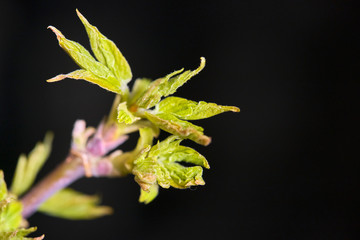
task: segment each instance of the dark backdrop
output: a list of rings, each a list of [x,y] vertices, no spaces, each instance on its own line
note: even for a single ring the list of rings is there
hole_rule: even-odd
[[[176,95],[196,100],[202,100],[241,107],[241,114],[228,113],[198,122],[213,139],[213,143],[207,147],[192,145],[209,159],[211,169],[204,172],[207,185],[191,190],[162,190],[154,202],[146,206],[137,203],[139,188],[132,177],[121,179],[83,179],[74,184],[74,188],[89,193],[101,193],[104,204],[114,206],[115,215],[92,221],[67,221],[37,214],[28,220],[39,228],[38,233],[45,233],[48,239],[292,239],[359,239],[358,156],[358,97],[360,74],[360,7],[358,1],[345,0],[271,1],[266,0],[210,1],[55,1],[0,1],[0,167],[6,171],[6,180],[10,183],[18,155],[22,152],[28,153],[37,141],[42,139],[47,129],[55,132],[54,150],[40,177],[59,163],[67,154],[73,122],[77,119],[86,119],[90,125],[96,125],[108,111],[114,95],[84,81],[67,80],[51,84],[44,82],[49,78],[78,68],[59,46],[55,37],[46,27],[53,24],[69,38],[89,47],[85,31],[75,12],[76,7],[108,37],[115,42],[129,61],[135,77],[157,78],[182,67],[193,69],[199,65],[199,56],[206,56],[207,65],[206,69],[180,89]],[[134,136],[123,148],[130,150],[137,140]]]

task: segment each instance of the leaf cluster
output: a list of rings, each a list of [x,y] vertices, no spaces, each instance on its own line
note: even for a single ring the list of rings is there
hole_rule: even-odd
[[[22,205],[20,201],[18,201],[15,195],[8,192],[6,184],[4,180],[4,175],[2,170],[0,170],[0,239],[3,240],[32,240],[30,239],[36,240],[40,240],[44,238],[44,235],[36,238],[27,238],[26,236],[35,231],[37,227],[27,228],[22,227],[24,221],[21,214],[22,210]]]
[[[135,179],[141,187],[140,201],[148,203],[157,195],[158,185],[164,188],[172,187],[179,188],[186,188],[191,186],[206,184],[202,178],[203,167],[209,168],[206,159],[194,149],[179,145],[183,139],[188,139],[205,146],[211,143],[211,138],[204,134],[204,129],[189,121],[207,118],[227,111],[240,112],[239,108],[232,106],[224,106],[202,101],[197,102],[169,95],[174,94],[178,88],[182,86],[189,80],[203,70],[205,66],[205,58],[201,56],[199,67],[194,70],[187,70],[181,69],[154,80],[143,78],[136,79],[131,90],[128,85],[132,78],[132,74],[129,64],[114,43],[103,35],[95,26],[91,25],[81,13],[77,10],[78,15],[87,32],[94,57],[80,44],[65,38],[63,34],[53,26],[49,27],[56,35],[60,45],[78,65],[80,69],[67,74],[61,74],[47,81],[50,82],[59,81],[65,78],[80,79],[96,84],[109,91],[114,92],[117,96],[117,105],[109,115],[108,122],[117,124],[119,128],[124,129],[124,126],[132,126],[147,122],[154,131],[140,129],[140,138],[137,146],[133,151],[125,153],[113,159],[112,162],[120,175],[131,173],[135,175]],[[152,146],[152,139],[158,135],[156,128],[171,133],[170,137]],[[182,166],[181,162],[186,162],[196,165],[191,167]]]

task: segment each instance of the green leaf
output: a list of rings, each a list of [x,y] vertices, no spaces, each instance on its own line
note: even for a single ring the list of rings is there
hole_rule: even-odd
[[[184,146],[180,145],[182,139],[179,139],[179,137],[173,135],[155,145],[148,154],[148,157],[153,157],[160,156],[164,158],[168,159],[169,162],[179,162],[179,158],[183,162],[195,164],[209,169],[210,167],[207,161],[204,156],[203,156],[195,150],[191,148]]]
[[[139,117],[136,117],[129,111],[127,107],[127,103],[125,102],[119,104],[117,109],[118,111],[118,113],[117,118],[119,123],[123,123],[123,122],[127,124],[131,124],[140,119]]]
[[[59,81],[67,77],[78,79],[82,79],[93,83],[98,85],[103,88],[116,93],[120,94],[124,93],[126,86],[122,86],[121,83],[109,69],[109,68],[94,59],[91,55],[83,46],[76,42],[66,39],[64,35],[58,30],[54,27],[50,26],[48,27],[56,34],[59,44],[70,56],[82,69],[73,72],[65,75],[61,74],[47,81],[50,82]]]
[[[153,201],[157,196],[159,191],[159,187],[158,184],[154,184],[153,186],[152,184],[148,191],[144,191],[141,187],[140,189],[140,193],[139,202],[147,204]]]
[[[33,228],[23,229],[24,228],[17,229],[13,231],[7,232],[0,232],[0,239],[3,240],[42,240],[44,237],[44,235],[40,236],[41,237],[30,238],[24,237],[34,232],[38,229],[35,227],[31,227]]]
[[[126,175],[132,171],[133,167],[133,161],[139,157],[141,155],[149,151],[152,144],[153,139],[156,134],[153,130],[152,128],[140,128],[139,130],[140,136],[138,140],[137,144],[134,150],[130,152],[127,152],[113,159],[112,158],[112,163],[115,169],[118,171],[119,175],[123,176]]]
[[[22,206],[20,202],[15,200],[15,198],[9,197],[1,202],[0,203],[0,232],[5,231],[11,231],[17,229],[20,225],[22,218],[21,214],[22,208]]]
[[[129,64],[114,43],[114,42],[108,39],[102,34],[99,31],[96,27],[91,25],[83,15],[77,10],[78,17],[79,17],[86,29],[88,36],[90,40],[91,47],[94,54],[98,61],[109,68],[110,70],[123,85],[125,85],[131,80],[132,76],[131,70]]]
[[[182,73],[170,79],[169,78],[168,85],[167,83],[165,87],[164,85],[164,92],[166,92],[164,95],[165,97],[172,94],[176,92],[177,88],[179,88],[180,87],[194,76],[198,74],[205,66],[206,59],[203,57],[200,58],[201,61],[200,66],[196,69],[192,71],[189,70]]]
[[[6,198],[7,194],[7,187],[4,179],[4,175],[2,170],[0,170],[0,201],[2,201]]]
[[[13,195],[9,194],[4,179],[4,175],[2,170],[0,170],[0,233],[3,232],[13,231],[19,227],[22,219],[21,213],[22,209],[22,206],[20,202],[15,199],[17,198]]]
[[[240,111],[239,108],[231,106],[224,106],[218,105],[214,103],[207,103],[203,101],[197,102],[178,97],[167,97],[159,103],[156,107],[156,111],[164,113],[170,113],[177,117],[181,119],[188,120],[195,120],[212,117],[213,116],[227,111],[238,112]]]
[[[174,72],[170,74],[151,83],[148,88],[137,101],[137,106],[143,108],[148,109],[156,105],[160,101],[163,96],[167,96],[174,93],[176,90],[191,78],[200,72],[205,66],[205,58],[201,56],[201,62],[200,66],[196,69],[192,71],[188,70],[188,71],[183,72],[183,69]]]
[[[135,151],[140,152],[147,148],[147,147],[152,145],[153,139],[155,135],[154,131],[150,128],[141,128],[139,131],[140,136],[137,143],[135,150]]]
[[[11,188],[11,192],[19,196],[29,189],[33,183],[39,171],[49,156],[51,151],[51,147],[53,139],[53,134],[49,131],[45,136],[44,141],[37,143],[34,149],[30,153],[27,158],[23,153],[19,158]]]
[[[150,191],[151,187],[156,183],[164,188],[168,188],[171,186],[177,188],[187,188],[196,185],[204,185],[205,183],[202,177],[202,167],[209,168],[208,162],[206,160],[203,156],[193,149],[179,145],[181,141],[175,136],[170,136],[170,137],[154,146],[152,148],[149,152],[139,157],[134,163],[133,174],[135,175],[135,179],[144,191]],[[181,165],[180,162],[186,162],[197,166],[187,167]]]
[[[92,196],[83,194],[71,189],[67,188],[56,193],[40,206],[39,211],[50,215],[62,218],[75,220],[88,219],[92,219],[111,214],[113,212],[112,208],[105,206],[97,206],[100,200],[98,196]]]
[[[47,80],[47,82],[55,82],[60,81],[66,78],[69,78],[77,80],[85,80],[89,82],[97,85],[105,89],[113,92],[117,91],[112,82],[106,80],[95,75],[91,72],[86,70],[80,69],[67,74],[61,74]]]
[[[27,229],[19,228],[21,224],[22,220],[22,206],[21,202],[16,199],[16,196],[8,193],[5,181],[4,180],[4,175],[2,170],[0,170],[0,240],[11,240],[41,240],[44,236],[39,237],[35,238],[25,238],[25,236],[37,230],[35,227]]]
[[[134,85],[131,92],[129,99],[129,106],[132,106],[144,93],[148,88],[151,82],[151,80],[146,78],[140,78],[135,80]],[[135,110],[134,113],[136,110],[135,108]]]
[[[16,201],[16,200],[15,196],[9,194],[7,188],[4,178],[4,175],[2,170],[0,170],[0,233],[3,232],[10,231],[14,230],[19,227],[22,218],[21,215],[22,207],[20,202]]]
[[[165,113],[152,114],[148,112],[144,112],[146,118],[161,129],[170,133],[178,136],[182,138],[189,139],[199,144],[206,146],[210,144],[211,138],[203,134],[203,128],[195,125],[189,122],[185,121],[179,119],[173,115]]]
[[[148,86],[147,90],[143,92],[143,94],[138,98],[137,102],[137,106],[143,108],[148,109],[156,105],[161,99],[161,98],[166,92],[163,90],[167,84],[168,80],[173,76],[182,72],[184,70],[182,69],[181,69],[167,75],[163,78],[158,79],[155,81],[151,82]]]

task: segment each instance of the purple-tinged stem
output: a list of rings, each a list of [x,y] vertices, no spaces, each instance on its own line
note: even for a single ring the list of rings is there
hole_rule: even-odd
[[[115,125],[104,130],[104,123],[101,123],[96,132],[95,136],[89,139],[89,138],[96,130],[92,128],[86,128],[86,123],[82,120],[76,120],[73,132],[73,140],[71,149],[68,158],[52,172],[28,192],[21,200],[23,206],[23,210],[22,214],[25,219],[31,216],[47,199],[60,190],[68,186],[72,183],[80,178],[85,176],[89,177],[94,176],[98,177],[103,176],[113,176],[113,166],[109,158],[115,157],[121,153],[121,151],[116,151],[107,157],[106,156],[109,152],[116,148],[125,141],[128,137],[124,135],[116,137],[117,129],[116,125]]]
[[[36,212],[40,205],[55,193],[60,190],[66,187],[75,181],[84,176],[84,168],[80,159],[71,156],[61,164],[52,172],[34,187],[21,199],[23,206],[23,210],[22,214],[25,219],[29,217]]]

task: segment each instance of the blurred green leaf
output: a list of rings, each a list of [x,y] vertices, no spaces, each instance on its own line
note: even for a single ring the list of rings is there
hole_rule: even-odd
[[[146,118],[161,129],[170,133],[178,136],[182,138],[189,139],[199,144],[206,146],[211,143],[211,138],[203,134],[203,128],[202,128],[191,123],[183,120],[178,119],[178,118],[171,114],[163,113],[159,113],[153,114],[149,112],[144,112]]]
[[[95,56],[99,62],[108,67],[110,70],[121,83],[124,87],[131,80],[132,76],[131,70],[129,65],[124,57],[116,46],[114,42],[108,39],[102,34],[99,31],[96,27],[91,25],[83,15],[77,10],[78,17],[79,17],[86,29],[90,42],[92,50]]]
[[[195,120],[212,117],[213,116],[227,111],[238,112],[240,111],[239,108],[231,106],[224,106],[218,105],[214,103],[207,103],[203,101],[197,102],[178,97],[167,97],[159,103],[156,107],[156,112],[170,113],[177,117],[181,119],[188,120]]]
[[[172,186],[176,188],[187,188],[196,185],[204,185],[205,183],[202,177],[202,167],[209,168],[208,163],[204,157],[196,151],[194,149],[180,145],[181,140],[179,140],[177,136],[171,136],[152,147],[150,151],[142,155],[136,160],[134,162],[133,174],[135,175],[135,179],[139,184],[143,190],[149,192],[151,187],[156,183],[165,188]],[[184,162],[196,165],[188,167],[179,163]]]
[[[19,196],[29,189],[33,183],[39,171],[43,165],[50,155],[53,138],[53,134],[49,131],[45,136],[43,142],[37,143],[34,149],[30,153],[27,158],[23,153],[19,158],[11,188],[11,192]]]
[[[40,206],[39,211],[53,216],[68,219],[77,220],[88,219],[92,219],[100,217],[107,215],[112,214],[113,210],[107,206],[101,206],[97,205],[101,199],[97,196],[86,195],[71,189],[67,188],[63,189],[56,193]]]

